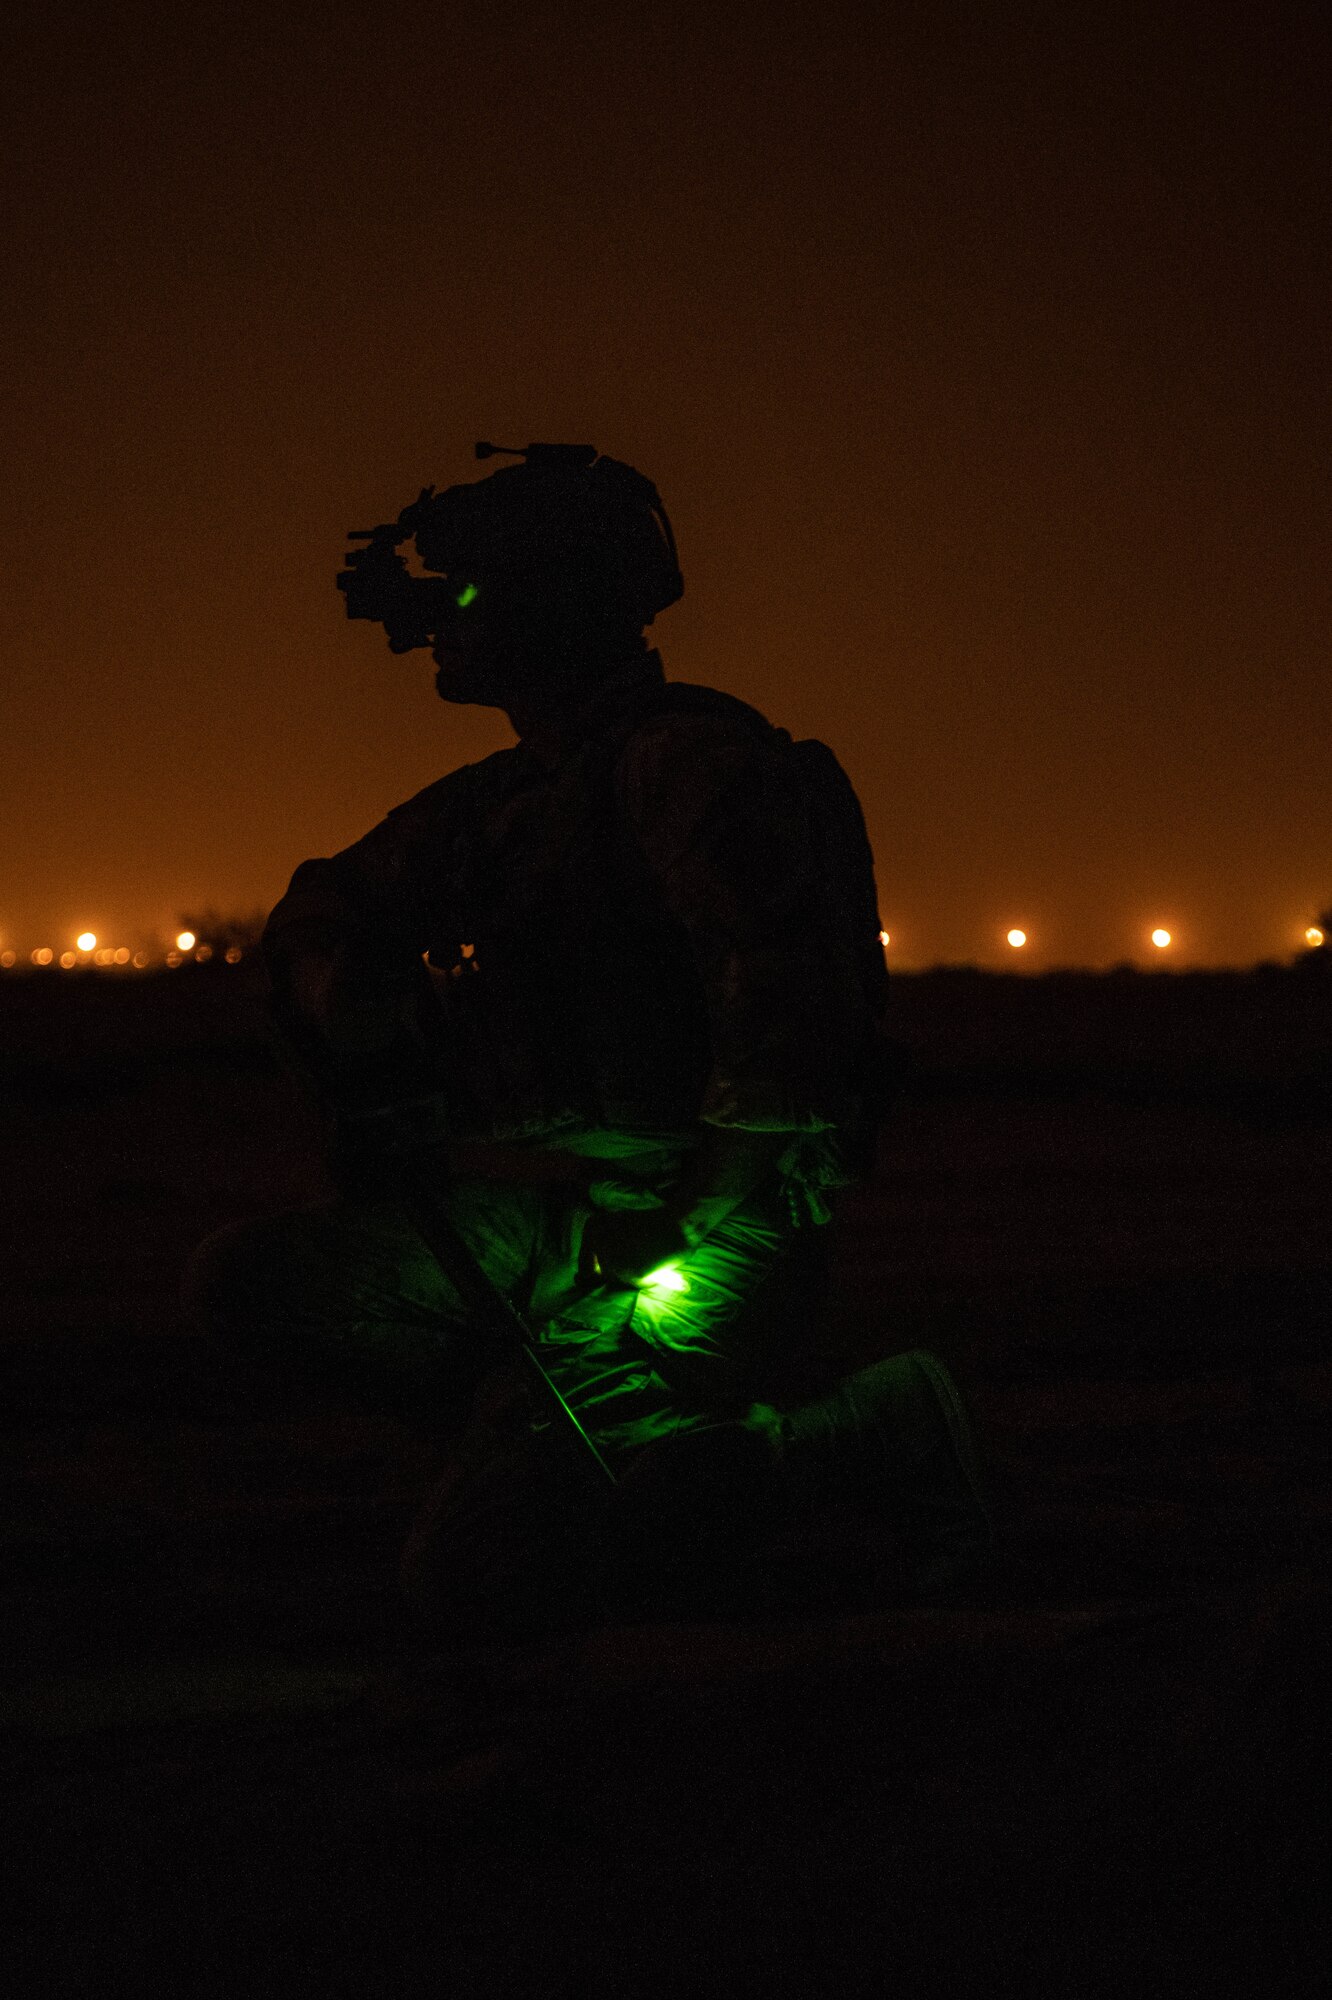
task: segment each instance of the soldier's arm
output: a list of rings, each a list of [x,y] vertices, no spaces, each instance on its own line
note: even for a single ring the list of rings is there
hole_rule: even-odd
[[[790,1140],[790,1133],[753,1132],[706,1123],[701,1124],[699,1143],[679,1181],[666,1200],[665,1216],[679,1227],[686,1243],[692,1249],[773,1173]]]
[[[458,804],[457,772],[398,808],[367,835],[337,855],[302,862],[268,920],[262,944],[272,980],[274,1016],[281,1031],[297,1046],[315,1046],[336,1056],[363,1057],[382,1053],[405,1038],[422,1035],[430,988],[421,958],[448,920],[440,902],[447,894],[447,851]]]
[[[756,740],[724,719],[689,717],[638,734],[620,768],[620,795],[634,834],[668,906],[689,934],[708,1008],[713,1064],[699,1112],[699,1145],[668,1206],[688,1238],[701,1237],[763,1180],[797,1134],[837,1130],[855,1114],[847,1083],[861,1004],[854,969],[821,917],[826,904],[787,740],[779,733]]]

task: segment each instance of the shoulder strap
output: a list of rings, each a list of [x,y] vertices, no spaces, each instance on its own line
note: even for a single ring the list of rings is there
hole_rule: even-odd
[[[657,683],[645,691],[618,717],[613,733],[627,735],[642,722],[660,714],[689,714],[725,716],[745,723],[755,731],[771,731],[776,729],[757,709],[735,696],[705,685],[680,682]]]
[[[597,787],[611,787],[622,755],[640,727],[659,716],[681,714],[726,717],[744,725],[751,734],[769,733],[789,743],[788,733],[773,726],[759,711],[737,697],[701,684],[666,682],[652,685],[623,707],[590,739],[584,767]]]

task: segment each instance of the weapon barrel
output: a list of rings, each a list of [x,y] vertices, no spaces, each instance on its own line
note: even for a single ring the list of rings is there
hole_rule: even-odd
[[[505,1348],[522,1360],[530,1381],[558,1423],[572,1430],[590,1467],[610,1486],[617,1483],[610,1466],[542,1365],[530,1328],[506,1295],[493,1283],[448,1217],[444,1215],[408,1157],[400,1156],[393,1162],[399,1193],[419,1235],[476,1319],[494,1333]]]

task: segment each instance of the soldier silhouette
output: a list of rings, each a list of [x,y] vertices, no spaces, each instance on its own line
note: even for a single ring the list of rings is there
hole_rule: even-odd
[[[765,1401],[781,1344],[810,1337],[826,1275],[825,1233],[840,1193],[870,1172],[877,1110],[871,1083],[881,960],[868,850],[853,793],[826,751],[865,850],[860,893],[820,817],[805,746],[723,691],[670,684],[644,629],[683,593],[673,532],[654,485],[591,447],[531,444],[495,474],[421,496],[392,523],[362,534],[339,579],[349,615],[381,621],[395,653],[429,646],[442,700],[502,708],[517,744],[434,782],[344,852],[300,865],[264,932],[275,1019],[286,1044],[343,1112],[337,1201],[223,1230],[197,1252],[186,1278],[188,1307],[213,1340],[409,1415],[451,1443],[404,1553],[403,1584],[420,1610],[454,1625],[513,1634],[675,1600],[737,1606],[818,1597],[823,1559],[791,1555],[810,1521],[845,1502],[879,1523],[895,1590],[930,1599],[973,1572],[991,1539],[983,1473],[969,1415],[944,1364],[920,1349],[877,1364],[800,1409]],[[531,1330],[543,1374],[614,1479],[614,1489],[576,1476],[562,1431],[516,1382],[510,1358],[426,1240],[386,1166],[409,1148],[456,1236]]]

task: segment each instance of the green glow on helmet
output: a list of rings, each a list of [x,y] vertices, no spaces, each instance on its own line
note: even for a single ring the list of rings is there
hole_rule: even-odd
[[[687,1292],[689,1288],[688,1281],[675,1265],[666,1264],[649,1273],[642,1281],[643,1288],[661,1292],[680,1293]]]
[[[455,601],[459,608],[465,608],[473,602],[478,594],[478,588],[473,584],[468,584],[457,597]]]

